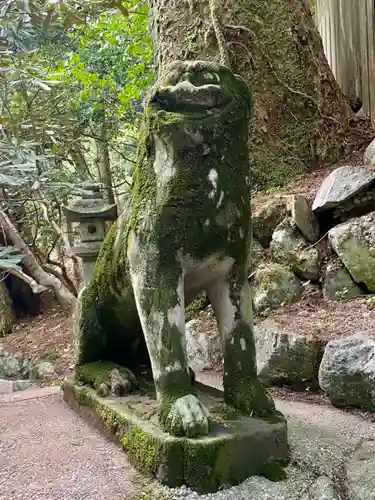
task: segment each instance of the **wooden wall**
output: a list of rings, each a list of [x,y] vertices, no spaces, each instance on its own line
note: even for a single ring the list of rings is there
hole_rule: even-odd
[[[363,112],[375,122],[375,0],[316,0],[316,22],[321,35],[327,59],[338,82],[345,94],[353,101],[359,98],[363,105]]]

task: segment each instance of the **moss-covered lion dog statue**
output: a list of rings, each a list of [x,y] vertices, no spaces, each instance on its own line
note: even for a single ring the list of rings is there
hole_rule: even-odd
[[[262,415],[274,412],[274,404],[257,378],[253,332],[251,296],[247,276],[249,254],[251,243],[250,175],[248,157],[248,123],[251,111],[251,97],[246,83],[225,66],[203,61],[173,63],[154,87],[146,102],[145,117],[129,206],[108,232],[91,280],[79,295],[75,331],[77,365],[101,360],[113,361],[133,370],[143,364],[151,364],[157,394],[160,423],[165,430],[176,435],[195,436],[209,432],[209,414],[194,392],[187,362],[185,334],[185,306],[205,289],[218,322],[223,344],[225,402],[248,415]]]

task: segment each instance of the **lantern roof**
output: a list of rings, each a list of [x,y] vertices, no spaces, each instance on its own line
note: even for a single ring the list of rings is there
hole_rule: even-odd
[[[72,222],[81,222],[87,220],[91,221],[96,219],[109,221],[117,219],[117,204],[107,204],[103,198],[101,184],[90,182],[84,182],[80,189],[80,195],[73,199],[69,205],[64,207],[65,214],[68,220]]]

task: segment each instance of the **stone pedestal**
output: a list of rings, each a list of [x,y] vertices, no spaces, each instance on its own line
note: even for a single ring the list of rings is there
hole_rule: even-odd
[[[267,420],[247,417],[224,405],[221,392],[202,384],[197,384],[200,400],[204,402],[213,419],[210,435],[192,439],[176,437],[164,432],[158,423],[156,403],[152,382],[141,383],[141,389],[136,393],[122,397],[99,397],[94,389],[87,385],[80,385],[72,378],[64,381],[63,387],[64,399],[70,406],[120,443],[136,468],[154,476],[163,484],[173,487],[185,485],[199,492],[214,492],[224,487],[237,484],[253,475],[262,475],[263,471],[278,467],[278,461],[286,461],[288,454],[286,421],[280,413]]]

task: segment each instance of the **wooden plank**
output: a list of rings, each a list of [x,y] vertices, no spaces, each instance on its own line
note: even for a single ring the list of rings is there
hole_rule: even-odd
[[[374,34],[374,24],[375,20],[374,15],[374,4],[373,0],[367,0],[367,25],[368,27],[367,32],[368,62],[368,76],[369,80],[368,84],[369,92],[369,114],[373,123],[375,123],[375,49],[374,45],[375,41]]]

